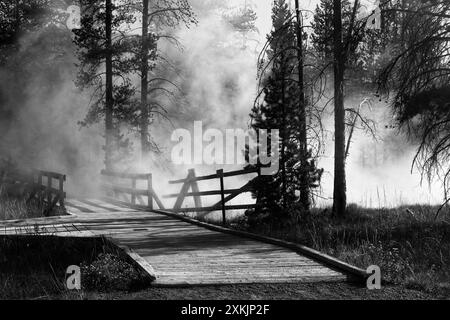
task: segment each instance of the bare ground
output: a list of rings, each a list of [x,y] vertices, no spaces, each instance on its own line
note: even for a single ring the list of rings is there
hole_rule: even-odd
[[[421,291],[409,289],[401,286],[385,286],[380,290],[369,290],[363,287],[348,283],[302,283],[300,284],[261,284],[239,285],[215,286],[180,288],[150,288],[143,291],[128,293],[119,292],[115,293],[92,293],[70,294],[63,297],[50,297],[48,298],[87,299],[140,300],[326,300],[419,300],[450,299],[450,296],[445,296],[445,293],[436,293],[432,294]]]

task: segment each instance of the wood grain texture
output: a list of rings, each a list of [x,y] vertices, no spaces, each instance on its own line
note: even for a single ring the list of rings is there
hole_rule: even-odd
[[[347,279],[346,274],[332,269],[317,261],[284,247],[232,234],[212,230],[170,216],[152,212],[144,212],[109,203],[96,199],[87,199],[81,200],[67,199],[66,206],[71,215],[62,217],[53,217],[42,219],[7,221],[0,222],[0,234],[24,233],[33,231],[36,225],[54,235],[81,234],[86,231],[91,235],[106,236],[112,239],[118,246],[132,250],[135,260],[146,267],[156,278],[154,286],[191,286],[254,283],[295,283],[321,281],[343,281]]]

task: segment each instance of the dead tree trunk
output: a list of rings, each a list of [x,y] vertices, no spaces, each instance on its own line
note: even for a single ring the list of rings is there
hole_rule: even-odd
[[[345,215],[346,205],[346,185],[345,162],[345,119],[344,96],[344,82],[345,60],[343,41],[342,20],[342,8],[340,0],[334,0],[333,4],[334,46],[334,89],[335,121],[335,152],[334,175],[334,190],[333,215],[341,217]]]
[[[143,0],[142,27],[142,44],[141,77],[141,110],[140,125],[141,147],[141,154],[142,160],[146,159],[150,150],[149,151],[148,137],[149,119],[148,96],[148,52],[149,48],[148,37],[149,4],[149,0]]]
[[[299,133],[300,155],[301,163],[300,186],[300,202],[305,212],[309,212],[310,208],[309,171],[308,173],[307,144],[307,130],[306,107],[306,103],[304,85],[304,62],[302,28],[302,18],[299,6],[299,0],[295,0],[297,27],[297,48],[298,68],[299,80],[298,78],[299,88],[299,120],[300,124]]]
[[[106,43],[105,58],[106,70],[105,89],[106,87],[105,96],[105,137],[106,141],[105,152],[105,166],[107,170],[112,170],[112,163],[113,141],[113,89],[112,54],[112,0],[106,0],[105,21]]]

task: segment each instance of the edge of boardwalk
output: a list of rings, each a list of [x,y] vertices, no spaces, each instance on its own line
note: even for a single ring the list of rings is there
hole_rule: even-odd
[[[153,210],[149,211],[146,207],[137,205],[133,206],[117,200],[106,198],[106,200],[112,203],[116,203],[143,211],[152,212],[164,215],[195,225],[203,227],[210,230],[234,235],[267,243],[290,249],[291,250],[304,255],[307,257],[322,263],[326,266],[330,268],[343,273],[347,276],[347,280],[360,283],[364,283],[370,275],[364,270],[316,250],[302,245],[286,241],[242,231],[237,230],[204,222],[172,212],[165,210]]]

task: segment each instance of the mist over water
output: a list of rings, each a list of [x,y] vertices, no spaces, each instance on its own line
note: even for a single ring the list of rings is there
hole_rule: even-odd
[[[181,71],[175,80],[180,84],[185,95],[182,103],[168,105],[172,123],[156,119],[150,131],[162,151],[162,155],[155,155],[144,164],[138,159],[140,154],[138,138],[133,136],[136,157],[132,164],[122,169],[131,172],[153,172],[155,190],[159,195],[179,192],[180,185],[168,185],[167,180],[185,178],[188,168],[195,168],[197,175],[210,174],[223,167],[227,171],[242,168],[238,166],[206,165],[176,166],[170,163],[170,153],[174,143],[170,141],[171,132],[177,128],[192,129],[195,120],[203,121],[204,129],[213,128],[222,130],[239,128],[248,129],[250,112],[254,102],[257,86],[257,72],[256,59],[270,29],[270,15],[271,1],[249,1],[259,16],[257,23],[259,33],[251,34],[244,48],[242,38],[222,17],[222,12],[230,12],[244,1],[231,1],[217,9],[215,5],[202,6],[209,1],[193,0],[193,7],[199,9],[198,16],[199,24],[188,29],[182,27],[175,31],[183,46],[182,51],[162,42],[161,47]],[[0,99],[2,113],[0,150],[3,155],[9,155],[23,166],[60,172],[68,174],[68,194],[96,195],[99,173],[103,167],[104,151],[103,124],[81,129],[78,123],[87,114],[90,92],[80,92],[74,85],[77,70],[75,64],[74,48],[69,41],[62,55],[48,56],[48,48],[41,45],[41,34],[37,32],[22,39],[19,53],[14,63],[21,61],[28,56],[27,73],[17,82],[9,77],[7,70],[0,70]],[[375,141],[361,131],[355,132],[347,164],[348,202],[369,207],[393,207],[398,205],[419,203],[430,204],[441,203],[442,191],[439,183],[420,185],[420,175],[416,172],[411,175],[411,164],[416,148],[394,130],[385,128],[391,121],[387,104],[376,102],[375,112],[369,111],[367,115],[377,122],[380,139]],[[325,169],[320,197],[316,200],[319,207],[331,204],[333,180],[333,136],[328,134],[323,156],[318,164]],[[237,188],[243,185],[249,177],[239,177],[226,180],[226,188]],[[218,181],[200,182],[200,190],[218,189]],[[333,130],[332,115],[328,114],[324,120],[328,132]],[[251,202],[249,194],[236,198],[232,203]],[[218,198],[204,199],[204,206],[217,202]],[[173,205],[173,200],[162,200],[168,208]],[[47,71],[51,64],[51,70],[58,73],[49,75]],[[356,103],[351,97],[347,97],[348,104]]]

